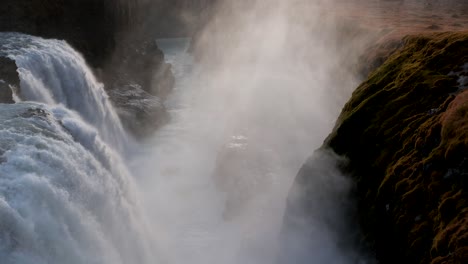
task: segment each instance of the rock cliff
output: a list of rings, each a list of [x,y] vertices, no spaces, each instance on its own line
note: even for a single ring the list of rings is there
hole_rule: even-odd
[[[353,178],[356,184],[355,194],[358,206],[358,214],[365,239],[380,263],[463,263],[468,257],[468,89],[468,32],[414,35],[404,38],[403,43],[394,53],[357,88],[343,110],[332,133],[325,141],[323,149],[331,149],[339,155],[347,158],[348,162],[340,166],[342,171]],[[306,182],[313,173],[300,173],[296,182]]]

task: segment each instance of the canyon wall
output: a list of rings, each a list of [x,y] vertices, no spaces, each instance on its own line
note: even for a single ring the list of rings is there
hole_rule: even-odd
[[[380,263],[461,263],[468,258],[468,187],[466,177],[468,173],[468,110],[468,32],[420,34],[404,38],[402,46],[397,50],[357,88],[343,110],[331,135],[326,139],[323,148],[330,149],[348,160],[339,166],[343,173],[352,177],[356,185],[354,195],[358,203],[357,215],[363,231],[364,239]],[[309,182],[308,178],[319,177],[309,170],[302,170],[297,179],[299,183]]]

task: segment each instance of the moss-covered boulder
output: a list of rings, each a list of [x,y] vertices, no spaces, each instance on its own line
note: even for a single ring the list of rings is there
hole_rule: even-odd
[[[468,32],[417,35],[406,37],[402,46],[394,53],[357,88],[344,108],[333,132],[326,140],[324,145],[350,160],[342,169],[355,180],[359,219],[367,242],[381,263],[464,263],[468,258],[468,87]],[[301,173],[300,178],[312,177]]]

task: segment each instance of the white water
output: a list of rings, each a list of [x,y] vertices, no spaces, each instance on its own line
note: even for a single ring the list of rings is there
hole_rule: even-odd
[[[78,112],[89,123],[98,128],[101,136],[107,141],[118,147],[123,147],[125,136],[120,122],[103,88],[102,84],[97,81],[80,54],[79,54],[64,41],[54,40],[46,40],[36,37],[13,33],[0,33],[0,44],[3,52],[16,61],[21,83],[21,88],[18,95],[21,100],[40,102],[51,105],[62,104],[67,108]]]
[[[62,107],[53,107],[32,103],[21,103],[13,105],[0,105],[2,113],[0,120],[0,145],[1,153],[0,176],[0,263],[35,263],[149,263],[156,258],[151,253],[151,242],[148,238],[148,230],[136,200],[134,187],[119,157],[96,135],[97,131],[82,121],[77,115]]]
[[[12,105],[0,105],[0,208],[0,262],[5,264],[80,263],[153,263],[156,259],[151,233],[139,204],[134,184],[119,154],[108,144],[126,140],[117,117],[101,85],[97,83],[80,55],[64,42],[11,33],[6,34],[0,33],[0,53],[5,54],[16,60],[21,78],[20,97],[26,101]],[[43,103],[35,103],[25,100],[32,100]]]
[[[347,252],[336,246],[345,230],[340,227],[345,220],[339,200],[347,194],[349,187],[341,175],[334,175],[334,183],[343,184],[335,188],[325,177],[319,177],[316,183],[318,209],[313,212],[317,220],[314,226],[303,226],[304,230],[321,230],[306,240],[301,240],[293,234],[288,241],[301,241],[301,248],[312,249],[301,256],[289,255],[295,250],[281,250],[281,231],[286,199],[294,178],[303,163],[331,129],[341,103],[326,89],[337,82],[331,74],[336,62],[323,60],[323,65],[307,68],[301,63],[295,63],[297,57],[286,37],[254,32],[256,47],[243,48],[232,54],[232,59],[214,70],[195,64],[186,50],[188,43],[183,40],[159,41],[174,67],[178,85],[166,104],[171,111],[172,121],[144,144],[134,146],[131,153],[118,153],[108,145],[125,140],[125,135],[101,85],[97,83],[81,57],[64,42],[13,34],[3,35],[3,51],[15,59],[20,69],[21,84],[20,99],[40,102],[45,104],[26,102],[12,106],[0,106],[5,113],[0,120],[0,143],[2,148],[0,164],[0,259],[6,263],[122,263],[267,264],[275,262],[279,252],[293,263],[355,263],[357,258],[350,258]],[[316,39],[314,57],[320,60],[329,55],[328,44]],[[277,41],[273,47],[266,43],[271,40]],[[122,161],[121,154],[133,158]],[[335,165],[323,163],[325,170]],[[266,21],[264,27],[271,28],[271,21]],[[328,219],[335,219],[336,223],[328,225]],[[285,28],[277,28],[279,33],[284,33]]]

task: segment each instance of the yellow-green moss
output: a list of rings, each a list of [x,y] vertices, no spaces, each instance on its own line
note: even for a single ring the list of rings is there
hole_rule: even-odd
[[[457,77],[450,74],[459,70],[461,66],[468,62],[468,32],[443,33],[409,36],[404,39],[404,45],[389,57],[381,67],[373,72],[365,82],[356,89],[350,101],[346,104],[334,130],[324,144],[339,154],[348,157],[350,161],[346,169],[356,180],[360,216],[366,237],[373,247],[381,263],[458,263],[468,256],[468,99],[468,92],[458,92]]]

